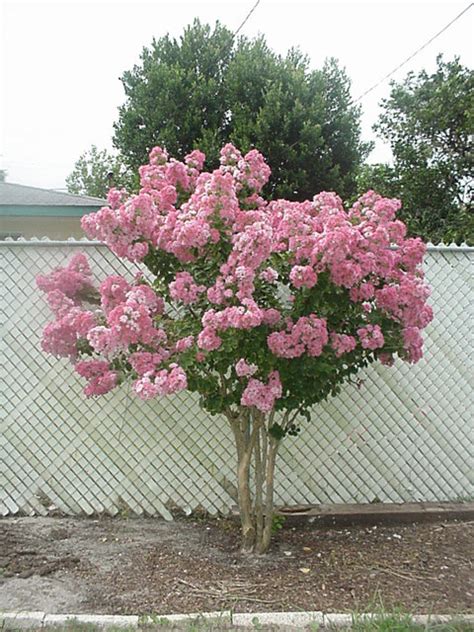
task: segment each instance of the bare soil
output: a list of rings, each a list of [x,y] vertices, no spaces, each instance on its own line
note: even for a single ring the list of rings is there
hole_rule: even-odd
[[[370,610],[382,602],[385,608],[400,607],[412,613],[465,613],[474,611],[472,522],[459,522],[369,527],[325,528],[308,525],[281,529],[275,535],[270,553],[265,556],[243,556],[239,551],[239,533],[237,525],[232,520],[182,519],[171,523],[155,519],[8,518],[0,520],[0,610],[42,610],[50,613],[157,614],[200,612],[232,608],[241,612],[313,610],[334,611]]]

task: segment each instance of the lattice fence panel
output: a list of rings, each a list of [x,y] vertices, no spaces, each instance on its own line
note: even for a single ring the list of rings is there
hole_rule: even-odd
[[[81,382],[65,361],[57,361],[41,353],[39,342],[42,328],[51,315],[35,286],[35,275],[63,263],[77,250],[86,250],[98,279],[111,272],[130,275],[136,270],[118,259],[105,248],[88,242],[43,242],[4,242],[0,244],[2,294],[1,391],[2,418],[0,432],[0,514],[45,514],[51,505],[68,514],[116,513],[129,511],[171,518],[170,507],[175,505],[188,512],[200,506],[212,513],[228,511],[235,503],[235,459],[225,420],[206,417],[190,394],[143,403],[123,388],[93,401],[83,398]],[[361,388],[348,384],[341,395],[315,409],[312,424],[305,424],[299,437],[282,443],[276,486],[276,501],[281,504],[427,500],[434,501],[472,497],[473,376],[471,359],[472,269],[474,249],[430,248],[427,259],[427,278],[433,288],[432,301],[436,318],[427,331],[425,358],[414,367],[398,363],[391,369],[377,364],[360,374]]]

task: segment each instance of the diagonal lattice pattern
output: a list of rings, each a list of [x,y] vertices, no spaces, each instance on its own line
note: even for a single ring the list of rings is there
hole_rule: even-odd
[[[210,418],[200,410],[196,399],[188,393],[144,403],[123,388],[93,401],[84,399],[79,376],[75,376],[65,361],[57,361],[40,352],[40,332],[51,314],[35,286],[35,275],[63,264],[77,250],[86,250],[98,279],[113,272],[130,276],[136,270],[115,257],[108,249],[90,242],[45,242],[0,242],[0,269],[3,292],[1,307],[1,362],[0,491],[0,514],[45,514],[51,505],[68,514],[118,513],[126,511],[171,518],[170,507],[175,505],[188,512],[200,506],[212,513],[228,511],[235,503],[233,448],[224,418]],[[426,275],[433,289],[431,302],[435,310],[435,319],[426,332],[425,358],[414,367],[399,362],[391,369],[378,364],[360,374],[361,385],[348,384],[341,395],[315,409],[312,424],[305,424],[299,437],[286,439],[281,448],[276,486],[277,504],[391,501],[396,502],[453,500],[472,496],[472,415],[473,375],[469,351],[472,315],[472,265],[474,249],[451,247],[429,248]]]

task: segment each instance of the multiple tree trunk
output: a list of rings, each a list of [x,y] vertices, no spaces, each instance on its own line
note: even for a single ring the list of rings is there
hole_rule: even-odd
[[[236,414],[228,411],[226,415],[233,431],[237,453],[238,500],[242,531],[242,552],[262,554],[268,550],[272,534],[273,516],[273,498],[275,463],[280,440],[274,437],[269,431],[273,423],[274,411],[266,416],[257,410],[241,409]]]

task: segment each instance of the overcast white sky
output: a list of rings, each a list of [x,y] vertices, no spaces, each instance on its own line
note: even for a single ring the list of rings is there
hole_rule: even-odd
[[[42,1],[0,0],[1,39],[0,166],[8,171],[7,181],[48,188],[62,188],[79,155],[93,144],[111,149],[112,126],[124,97],[119,77],[138,62],[142,47],[168,32],[177,37],[195,17],[212,24],[217,18],[232,30],[236,29],[256,0],[222,0],[208,1],[158,0],[121,2],[84,0]],[[469,1],[431,2],[345,1],[262,0],[241,32],[250,37],[263,32],[273,50],[284,54],[289,47],[297,45],[310,57],[313,67],[320,67],[325,57],[335,56],[346,69],[352,81],[352,96],[356,98],[401,62],[469,5]],[[452,27],[393,76],[401,80],[409,70],[434,69],[436,55],[441,52],[449,60],[458,54],[465,65],[474,66],[474,10],[473,6]],[[387,81],[362,100],[364,139],[376,139],[371,129],[379,113],[378,103],[390,92]],[[390,159],[389,149],[379,141],[369,160],[373,162]]]

